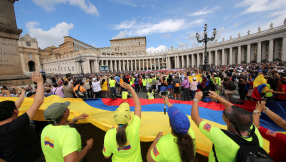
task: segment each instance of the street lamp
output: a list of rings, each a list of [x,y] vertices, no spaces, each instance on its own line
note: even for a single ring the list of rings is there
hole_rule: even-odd
[[[75,61],[80,63],[81,69],[81,73],[83,76],[83,72],[82,63],[86,61],[86,59],[81,56],[81,54],[78,55],[80,56],[76,58]]]
[[[208,27],[206,23],[204,29],[205,29],[203,35],[204,33],[204,38],[200,40],[200,36],[197,32],[196,35],[197,40],[199,43],[204,42],[205,46],[205,54],[204,65],[202,66],[202,70],[205,71],[209,71],[210,67],[209,63],[208,65],[207,49],[207,43],[208,41],[212,41],[214,40],[217,33],[216,28],[214,28],[213,33],[213,37],[209,38],[208,39],[207,31],[207,27]]]

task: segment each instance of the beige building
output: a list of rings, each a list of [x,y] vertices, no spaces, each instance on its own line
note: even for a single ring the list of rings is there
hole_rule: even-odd
[[[111,44],[111,52],[115,54],[121,53],[125,53],[129,56],[136,55],[141,55],[146,53],[146,37],[132,37],[128,38],[124,38],[114,39],[110,40]]]
[[[37,71],[41,70],[40,56],[38,47],[38,43],[36,39],[37,38],[32,38],[29,34],[25,34],[23,37],[22,35],[18,41],[18,44],[21,61],[22,67],[23,72],[25,73],[34,71],[38,70]]]

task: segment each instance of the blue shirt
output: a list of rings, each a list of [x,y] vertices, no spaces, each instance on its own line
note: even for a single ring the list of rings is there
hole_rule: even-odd
[[[116,80],[119,84],[120,82],[120,77],[115,77]]]
[[[139,79],[135,79],[135,84],[139,84]]]
[[[246,84],[245,86],[245,90],[249,90],[250,86],[250,84]],[[247,80],[250,81],[249,77]]]

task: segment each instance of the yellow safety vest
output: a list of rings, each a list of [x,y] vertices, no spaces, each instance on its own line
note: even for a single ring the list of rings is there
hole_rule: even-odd
[[[146,81],[147,83],[146,79],[142,79],[143,86],[146,86]]]
[[[147,94],[149,100],[154,99],[154,92],[150,93],[149,91]]]
[[[124,100],[128,98],[128,92],[124,92],[123,90],[122,95],[122,99]]]

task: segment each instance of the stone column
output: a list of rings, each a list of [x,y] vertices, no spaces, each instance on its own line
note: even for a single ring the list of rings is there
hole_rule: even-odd
[[[238,46],[237,59],[237,64],[241,64],[241,46]]]
[[[142,61],[143,69],[141,70],[145,70],[144,58]]]
[[[186,55],[187,63],[186,67],[188,68],[190,64],[189,63],[189,55],[188,54]]]
[[[266,42],[262,42],[261,52],[261,56],[262,60],[266,59]]]
[[[197,54],[197,67],[201,66],[200,65],[200,56],[198,52]]]
[[[269,48],[268,55],[268,61],[273,61],[273,42],[274,42],[272,38],[270,41],[269,39],[269,46],[268,50]]]
[[[258,42],[257,49],[257,63],[261,62],[261,42]]]
[[[149,68],[148,63],[148,59],[146,59],[146,69],[148,72]]]
[[[282,47],[281,60],[282,61],[286,61],[286,37],[283,37]]]
[[[118,71],[117,66],[117,60],[115,60],[115,71]]]
[[[213,62],[212,57],[213,59],[212,54],[212,52],[210,50],[208,53],[208,58],[209,62],[208,62],[210,66]]]
[[[158,58],[158,69],[160,70],[161,69],[160,66],[160,58]]]
[[[125,60],[127,61],[127,71],[129,71],[129,60]]]
[[[255,46],[253,45],[251,45],[251,54],[250,52],[251,56],[251,60],[250,61],[254,60],[255,52]]]
[[[177,56],[174,56],[175,62],[175,70],[177,67],[177,63],[178,65],[177,60]]]
[[[135,67],[134,71],[137,71],[137,60],[135,58],[134,62],[135,60]]]
[[[97,73],[97,60],[95,60],[93,61],[94,65],[93,63],[94,69],[94,73]],[[71,68],[71,70],[72,70],[72,69]]]
[[[277,38],[274,43],[274,59],[279,58],[279,41]]]
[[[156,58],[154,58],[154,70],[157,70],[156,65]]]
[[[250,63],[251,59],[250,48],[251,48],[251,44],[248,44],[247,47],[247,63]]]
[[[244,57],[245,55],[244,49],[245,51],[245,46],[241,46],[241,62],[246,60],[245,59]]]
[[[133,60],[131,58],[130,63],[131,67],[131,71],[133,71]]]
[[[181,67],[184,68],[185,64],[185,59],[183,54],[182,57],[182,63]]]
[[[216,49],[215,51],[215,66],[219,65],[218,64],[218,53]]]
[[[229,48],[229,58],[228,62],[229,60],[229,65],[230,65],[234,64],[232,62],[233,60],[232,59],[233,55],[232,57],[233,52],[232,48],[233,47]]]
[[[83,69],[84,73],[90,73],[90,60],[88,59],[87,58],[86,62],[82,63],[87,66],[83,66],[84,70]]]
[[[225,52],[224,54],[225,50],[226,49],[222,49],[222,60],[221,61],[222,65],[226,65],[225,56]]]
[[[191,57],[192,61],[191,59],[192,65],[193,68],[195,64],[195,59],[193,58],[195,58],[194,54],[191,54]]]
[[[113,72],[114,71],[113,66],[113,60],[110,60],[111,72]]]

